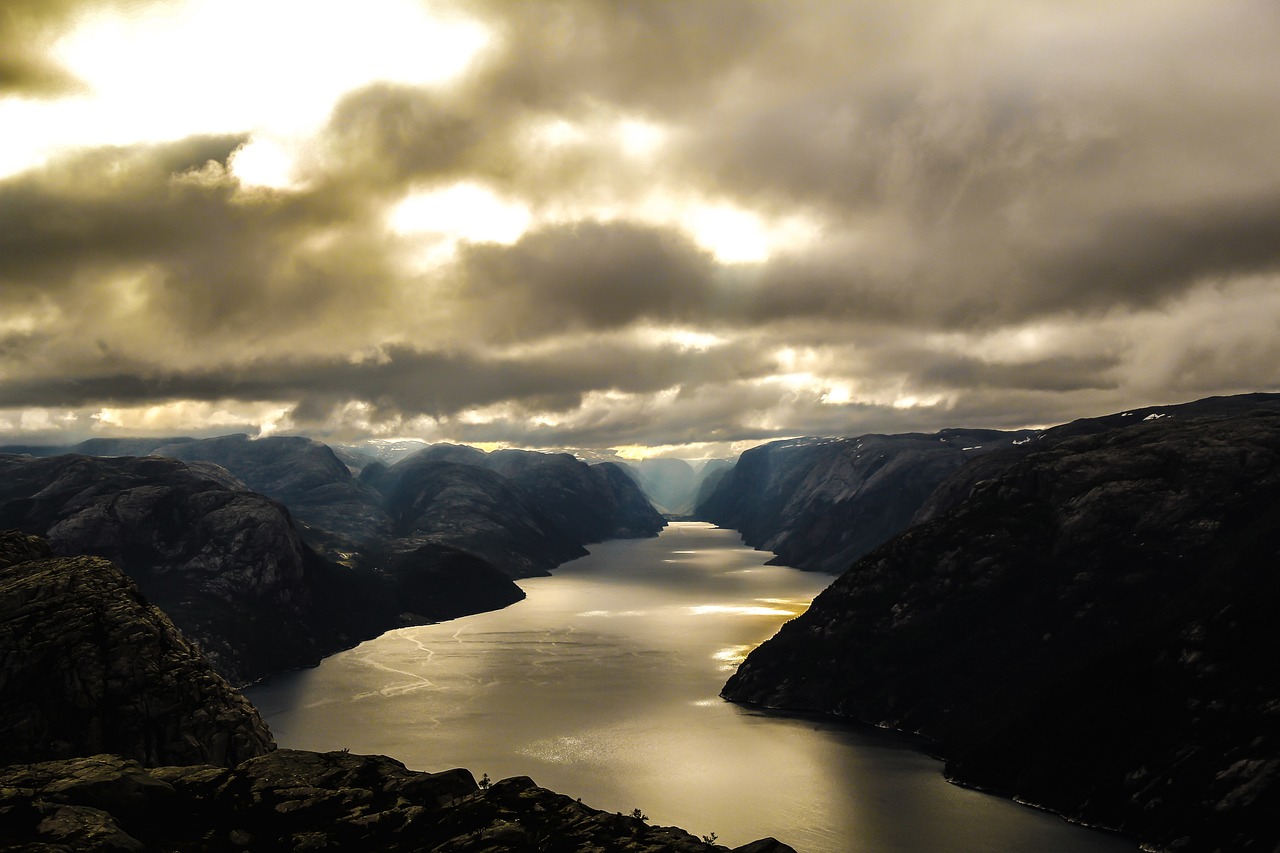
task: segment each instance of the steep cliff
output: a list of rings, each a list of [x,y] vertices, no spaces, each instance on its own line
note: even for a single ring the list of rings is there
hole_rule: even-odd
[[[211,764],[231,766],[274,749],[271,735],[255,709],[219,675],[158,608],[149,604],[130,580],[108,561],[94,557],[53,557],[44,540],[10,531],[0,534],[0,730],[0,764],[113,752],[148,765],[171,764]]]
[[[1280,827],[1271,819],[1280,803],[1280,589],[1280,414],[1263,413],[1227,419],[1161,418],[1054,442],[1050,449],[1026,454],[975,482],[964,500],[865,556],[816,599],[809,610],[752,653],[724,688],[725,698],[770,707],[828,713],[927,735],[947,758],[947,772],[962,782],[1019,796],[1083,821],[1125,830],[1156,845],[1181,850],[1272,850],[1280,840]]]
[[[375,463],[362,470],[361,480],[382,494],[393,521],[395,537],[384,546],[390,554],[402,554],[428,544],[443,544],[480,556],[513,579],[546,574],[558,564],[586,553],[580,542],[554,524],[529,494],[504,476],[477,465],[438,460],[429,450],[407,458],[390,467]]]
[[[990,430],[945,430],[936,434],[867,435],[856,438],[811,438],[774,442],[745,451],[731,470],[721,476],[712,492],[697,505],[696,517],[740,532],[746,544],[776,554],[772,563],[834,573],[845,570],[850,563],[908,526],[916,512],[940,483],[974,457],[1027,440],[1031,433],[1009,433]]]
[[[243,684],[273,672],[317,663],[324,656],[393,627],[506,605],[524,595],[509,580],[476,559],[462,560],[447,549],[402,558],[387,571],[337,565],[322,558],[304,543],[284,506],[253,492],[218,466],[154,457],[95,458],[65,455],[39,459],[0,455],[0,525],[47,536],[56,555],[99,555],[119,565],[210,657],[218,671],[234,683]],[[467,578],[456,583],[441,574],[444,566],[467,572]],[[439,582],[429,589],[413,577],[417,569]]]
[[[645,498],[639,487],[628,477],[617,477],[621,472],[613,462],[592,466],[566,453],[546,453],[517,450],[500,450],[486,455],[482,465],[506,477],[533,497],[537,505],[559,529],[584,544],[619,538],[654,536],[665,526],[664,520]]]

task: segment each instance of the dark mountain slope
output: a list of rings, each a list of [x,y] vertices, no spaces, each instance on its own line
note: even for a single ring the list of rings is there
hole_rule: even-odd
[[[640,538],[657,536],[667,523],[653,506],[632,477],[620,464],[613,462],[601,462],[590,466],[591,473],[604,482],[607,494],[601,499],[607,503],[613,525],[612,538]]]
[[[395,539],[386,546],[391,553],[405,553],[427,544],[445,544],[481,557],[512,578],[545,575],[558,564],[586,553],[579,543],[556,526],[527,492],[503,476],[476,465],[439,461],[430,450],[407,458],[389,468],[377,462],[364,468],[360,480],[382,494],[394,525]]]
[[[618,478],[600,465],[592,466],[566,453],[555,454],[517,450],[500,450],[487,455],[482,462],[485,467],[505,476],[532,496],[538,506],[558,528],[584,544],[619,538],[656,535],[666,525],[659,513],[645,500],[642,492],[629,477]]]
[[[244,487],[219,466],[154,457],[97,458],[66,455],[39,459],[0,455],[0,525],[47,536],[56,555],[97,555],[115,562],[200,646],[226,678],[240,685],[280,670],[315,664],[324,656],[393,627],[501,606],[523,597],[519,589],[480,560],[445,548],[434,549],[420,561],[402,560],[385,572],[337,565],[319,556],[303,542],[285,507]],[[465,581],[441,576],[446,568],[467,572]],[[432,586],[412,577],[419,567],[437,583]]]
[[[0,718],[0,764],[114,752],[149,765],[198,763],[231,766],[275,748],[268,729],[254,708],[219,675],[158,608],[149,605],[132,582],[110,563],[97,557],[53,557],[45,541],[12,531],[0,533]]]
[[[1014,442],[1013,446],[976,457],[943,481],[922,505],[911,523],[921,523],[953,508],[968,497],[975,485],[998,474],[1029,454],[1050,449],[1071,438],[1137,426],[1167,419],[1226,418],[1261,411],[1280,412],[1280,394],[1255,393],[1223,397],[1211,397],[1187,403],[1140,408],[1098,417],[1080,419],[1036,433],[1033,441]]]
[[[971,458],[1027,439],[1030,434],[980,430],[945,430],[936,434],[867,435],[859,438],[804,439],[775,442],[745,451],[696,509],[696,517],[740,532],[746,544],[776,553],[773,563],[829,572],[843,571],[851,562],[907,527],[915,513],[938,485]]]
[[[216,438],[165,445],[154,449],[154,454],[192,462],[210,462],[225,468],[241,480],[252,490],[285,504],[295,518],[310,526],[337,537],[337,543],[315,536],[312,544],[336,551],[357,549],[392,535],[392,523],[377,492],[356,479],[328,446],[306,438],[294,436],[276,436],[252,439],[241,433]]]
[[[952,510],[907,531],[857,562],[794,621],[750,655],[723,690],[728,699],[778,708],[823,712],[925,734],[948,757],[947,773],[966,783],[1013,794],[1084,821],[1122,829],[1155,844],[1181,850],[1273,850],[1280,838],[1280,684],[1280,538],[1280,414],[1260,413],[1227,419],[1166,418],[1063,440],[1047,451],[1031,453],[981,482]]]

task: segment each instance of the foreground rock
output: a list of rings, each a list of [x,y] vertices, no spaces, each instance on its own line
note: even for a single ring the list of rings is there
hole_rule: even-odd
[[[745,544],[777,555],[770,563],[835,573],[904,529],[935,488],[952,473],[977,456],[1028,441],[1033,433],[986,430],[945,430],[935,434],[867,435],[856,438],[811,438],[773,442],[745,451],[731,470],[716,476],[714,490],[700,497],[695,517],[741,532]]]
[[[1209,420],[1165,418],[1056,442],[1050,450],[1027,454],[975,484],[953,508],[902,534],[856,563],[794,621],[750,655],[723,690],[729,699],[775,708],[821,712],[924,734],[936,741],[952,777],[969,784],[1010,794],[1085,822],[1121,829],[1162,848],[1181,850],[1274,850],[1280,837],[1280,666],[1280,538],[1280,414]]]
[[[421,851],[592,851],[701,853],[728,849],[705,843],[679,828],[650,826],[639,818],[603,812],[539,787],[526,777],[507,779],[481,790],[466,769],[420,774],[387,757],[280,750],[228,770],[214,767],[165,767],[147,770],[112,755],[0,768],[0,850],[70,849],[79,851],[336,850]],[[738,850],[767,853],[795,853],[769,838]]]
[[[108,561],[92,557],[54,558],[43,540],[11,531],[0,534],[0,733],[0,763],[115,752],[147,765],[204,763],[230,766],[274,749],[270,733],[256,710],[217,673],[159,609],[146,603],[135,585]]]

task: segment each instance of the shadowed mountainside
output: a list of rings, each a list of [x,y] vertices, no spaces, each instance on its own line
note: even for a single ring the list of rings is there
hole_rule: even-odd
[[[209,656],[221,674],[240,685],[274,672],[317,663],[324,656],[394,627],[503,606],[524,596],[520,589],[478,558],[440,545],[385,572],[337,565],[317,555],[301,538],[284,506],[247,489],[219,466],[155,457],[97,458],[67,455],[42,458],[0,456],[0,525],[47,536],[55,555],[97,555],[117,563]]]
[[[54,557],[44,540],[14,531],[0,532],[0,731],[0,764],[114,752],[148,765],[197,763],[230,766],[275,748],[270,733],[255,708],[216,673],[205,658],[184,638],[164,613],[146,602],[133,582],[108,561],[95,557]]]
[[[851,562],[907,527],[916,512],[940,483],[974,457],[1027,440],[1033,433],[985,430],[945,430],[935,434],[867,435],[857,438],[810,438],[773,442],[745,451],[731,470],[717,476],[713,490],[699,500],[695,517],[740,532],[746,545],[775,553],[773,564],[834,573],[845,570]]]
[[[1266,411],[1232,418],[1126,418],[1129,428],[1067,429],[967,486],[965,497],[859,560],[796,619],[749,656],[723,690],[725,698],[772,708],[820,712],[923,734],[935,740],[954,779],[1049,807],[1071,818],[1124,830],[1159,846],[1180,850],[1273,850],[1280,838],[1273,816],[1280,804],[1280,603],[1280,415]]]

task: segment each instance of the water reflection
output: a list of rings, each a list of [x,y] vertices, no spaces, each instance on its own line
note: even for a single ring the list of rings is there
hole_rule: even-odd
[[[593,545],[593,555],[558,568],[555,577],[522,581],[529,598],[499,612],[390,633],[325,661],[319,668],[279,676],[250,690],[283,746],[390,754],[412,767],[432,770],[461,765],[494,778],[520,774],[600,808],[625,812],[640,806],[655,822],[682,826],[697,834],[715,832],[730,846],[773,834],[805,853],[912,851],[1046,851],[1056,853],[1132,850],[1133,846],[1016,805],[945,784],[938,763],[889,736],[853,732],[834,724],[761,715],[718,700],[727,671],[804,607],[831,578],[763,565],[766,555],[741,547],[734,533],[693,524],[674,524],[660,538]]]

